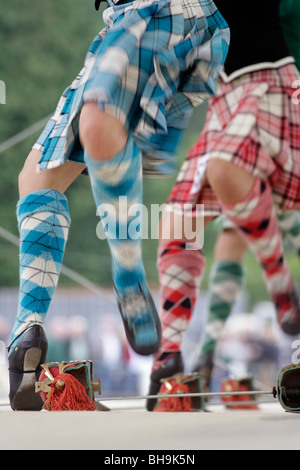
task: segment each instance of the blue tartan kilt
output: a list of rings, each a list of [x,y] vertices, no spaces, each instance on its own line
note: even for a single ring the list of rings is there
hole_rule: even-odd
[[[145,157],[149,156],[159,174],[171,173],[174,157],[182,132],[186,129],[193,107],[202,102],[205,98],[214,94],[216,87],[216,80],[227,55],[229,40],[229,30],[225,21],[211,0],[137,0],[130,3],[111,5],[103,13],[105,27],[95,38],[88,51],[83,68],[72,84],[64,91],[53,116],[49,121],[34,147],[42,152],[39,169],[49,169],[62,165],[68,160],[84,164],[84,151],[80,143],[78,130],[80,112],[84,102],[96,101],[99,108],[121,121],[130,136],[134,138]]]

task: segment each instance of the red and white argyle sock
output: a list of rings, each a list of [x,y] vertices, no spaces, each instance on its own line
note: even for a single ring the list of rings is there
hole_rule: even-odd
[[[182,338],[187,329],[192,314],[205,265],[205,259],[199,247],[195,245],[191,251],[191,244],[187,243],[183,240],[175,240],[161,245],[159,249],[158,267],[160,282],[161,315],[162,329],[162,341],[160,351],[156,356],[157,358],[163,353],[169,351],[179,351],[181,347]]]
[[[229,219],[239,227],[253,252],[262,266],[266,285],[271,296],[277,307],[277,314],[279,322],[282,327],[285,323],[291,325],[298,323],[299,310],[295,296],[293,280],[284,256],[283,246],[277,218],[273,201],[271,188],[268,183],[257,178],[252,189],[246,198],[241,202],[229,205],[221,202],[224,211]]]

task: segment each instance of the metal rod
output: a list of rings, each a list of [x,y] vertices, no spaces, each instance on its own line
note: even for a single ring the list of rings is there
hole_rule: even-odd
[[[274,396],[274,391],[265,390],[263,391],[246,391],[220,392],[198,393],[183,393],[154,395],[140,396],[116,397],[104,397],[94,401],[97,403],[113,401],[127,401],[160,399],[173,398],[196,397],[194,398],[201,397],[208,398],[212,397],[245,396],[266,395],[270,395]],[[230,405],[241,406],[247,404],[259,404],[260,402],[254,400],[250,402],[227,402],[223,405]],[[0,407],[5,406],[10,406],[10,403],[0,403]]]
[[[142,400],[162,399],[171,398],[180,398],[187,397],[196,398],[202,397],[206,398],[215,397],[237,396],[267,395],[273,395],[273,390],[271,391],[258,391],[224,392],[200,393],[167,394],[157,395],[140,396],[124,397],[104,397],[100,399],[101,402],[110,401],[121,401]],[[234,402],[237,404],[239,402]]]
[[[24,140],[45,126],[45,125],[51,117],[53,115],[49,115],[31,126],[15,135],[4,142],[0,144],[0,154],[11,148]]]

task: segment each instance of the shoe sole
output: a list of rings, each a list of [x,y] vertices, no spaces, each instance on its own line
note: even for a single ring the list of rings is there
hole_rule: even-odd
[[[10,401],[12,409],[16,411],[40,411],[43,406],[43,401],[41,397],[38,393],[35,393],[35,383],[38,381],[41,370],[41,363],[45,362],[46,356],[46,338],[43,329],[38,326],[34,326],[31,331],[33,345],[28,350],[24,352],[24,356],[22,359],[22,339],[20,342],[19,347],[17,346],[9,361],[9,370],[11,390],[10,391]],[[26,335],[24,338],[26,344]]]
[[[295,324],[291,324],[283,322],[284,323],[279,324],[280,327],[283,332],[284,333],[289,336],[294,337],[298,336],[300,333],[300,325],[299,321],[295,326]]]
[[[132,331],[128,326],[128,323],[126,319],[123,315],[122,308],[117,295],[117,302],[119,310],[122,320],[126,336],[129,343],[132,349],[139,355],[143,356],[147,356],[155,354],[159,349],[161,342],[162,332],[160,320],[154,301],[149,291],[147,298],[147,303],[152,312],[153,319],[153,323],[157,334],[157,339],[155,343],[143,345],[136,343],[134,335]],[[118,290],[115,288],[116,294]]]
[[[37,380],[36,374],[36,370],[39,366],[42,354],[41,350],[37,348],[31,348],[26,352],[24,360],[24,369],[22,381],[12,401],[11,405],[14,410],[42,410],[43,402],[40,396],[35,391],[35,384]],[[11,374],[19,374],[12,371]]]

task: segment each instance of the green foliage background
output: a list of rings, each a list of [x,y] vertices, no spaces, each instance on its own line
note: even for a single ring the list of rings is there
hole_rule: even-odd
[[[81,69],[86,51],[93,38],[103,26],[102,13],[94,10],[93,0],[56,0],[48,2],[37,0],[10,0],[1,4],[0,27],[0,79],[6,83],[6,105],[0,105],[0,144],[11,137],[52,113],[61,94]],[[98,221],[88,178],[82,175],[67,192],[72,218],[72,226],[64,260],[64,264],[96,283],[103,285],[111,285],[110,264],[110,255],[105,241],[99,241],[95,234]],[[0,226],[18,236],[15,212],[18,196],[18,176],[26,157],[39,132],[19,144],[1,154],[0,189]],[[16,287],[18,283],[18,253],[16,248],[0,237],[0,287]],[[247,286],[252,302],[268,298],[262,279],[261,271],[251,254],[247,254],[245,262],[247,270]],[[144,182],[144,202],[149,207],[151,203],[162,204],[166,200],[174,180],[151,180]],[[196,110],[188,132],[180,150],[179,165],[199,134],[205,118],[205,105]],[[143,246],[145,264],[149,280],[155,287],[158,283],[156,264],[157,240],[145,240]],[[206,274],[202,288],[206,288],[209,269],[213,260],[213,249],[218,230],[212,225],[206,232],[204,250],[207,256],[207,265]],[[298,259],[293,252],[289,252],[289,262],[296,275],[298,269]],[[61,275],[60,285],[70,284],[69,280]]]

